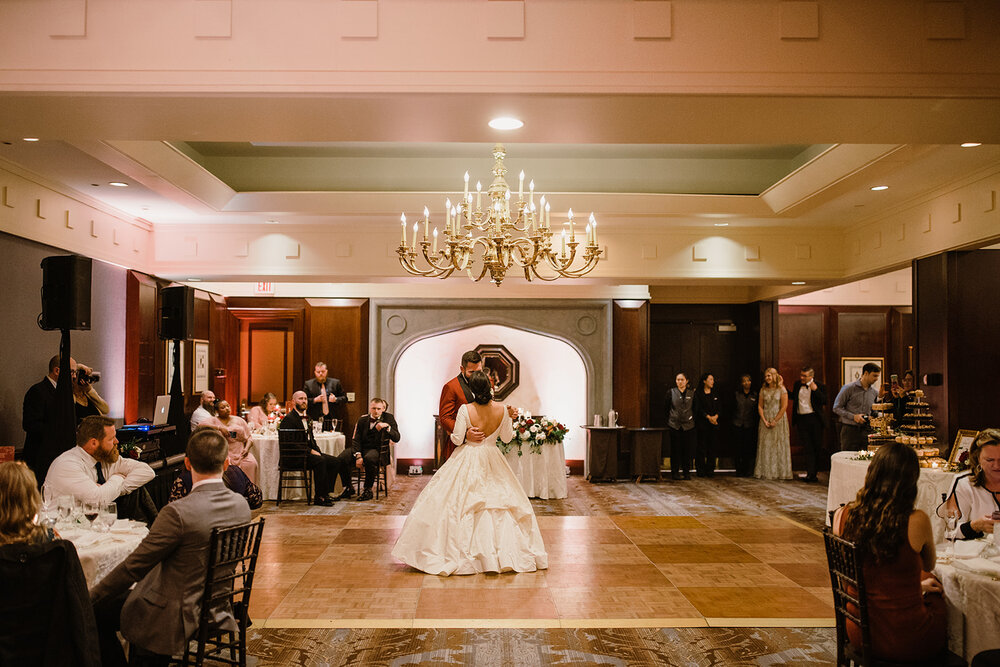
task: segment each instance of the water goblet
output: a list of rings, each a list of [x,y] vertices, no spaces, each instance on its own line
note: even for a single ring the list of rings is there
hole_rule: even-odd
[[[69,521],[73,513],[74,505],[74,498],[69,495],[63,495],[56,498],[58,517],[65,522]]]
[[[957,508],[947,508],[945,512],[946,530],[945,536],[948,543],[945,554],[945,559],[950,562],[954,558],[957,523],[959,516],[959,512]]]
[[[104,505],[101,510],[98,520],[102,532],[109,532],[111,528],[115,523],[117,519],[117,508],[116,503],[111,502]]]

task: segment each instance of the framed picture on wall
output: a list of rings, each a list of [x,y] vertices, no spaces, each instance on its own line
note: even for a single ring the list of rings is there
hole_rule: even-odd
[[[858,380],[861,376],[864,365],[868,363],[874,363],[884,371],[884,358],[876,357],[842,357],[842,377],[841,384],[842,386]]]
[[[958,463],[961,458],[963,453],[969,452],[973,443],[978,435],[980,431],[968,430],[959,430],[956,435],[948,460],[949,464]]]
[[[502,400],[511,394],[519,385],[519,361],[505,346],[498,344],[483,344],[474,349],[483,357],[483,370],[490,379],[496,400]]]
[[[165,380],[164,393],[169,394],[171,389],[170,385],[174,370],[173,355],[173,345],[174,341],[169,340],[165,342],[165,357],[166,361],[165,372]],[[180,345],[180,368],[184,369],[185,351],[184,341],[179,341]],[[181,374],[181,391],[184,392],[184,376],[183,371]]]
[[[209,341],[193,341],[194,356],[193,365],[193,389],[194,393],[199,393],[209,389]]]

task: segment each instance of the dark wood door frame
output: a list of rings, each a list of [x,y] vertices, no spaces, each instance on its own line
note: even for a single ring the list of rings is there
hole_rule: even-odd
[[[229,312],[240,321],[241,329],[245,322],[250,330],[279,330],[293,333],[292,370],[292,385],[293,389],[303,384],[303,367],[305,351],[304,324],[304,308],[230,308]],[[250,388],[252,378],[248,376],[246,387]],[[282,391],[287,387],[287,375]]]

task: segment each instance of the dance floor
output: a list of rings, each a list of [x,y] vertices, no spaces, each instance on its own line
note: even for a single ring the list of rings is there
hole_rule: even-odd
[[[592,485],[576,477],[570,479],[568,500],[533,501],[549,557],[549,569],[537,573],[440,577],[423,574],[393,560],[390,551],[411,504],[429,477],[400,478],[389,497],[376,502],[342,501],[330,508],[308,507],[300,502],[265,506],[266,524],[251,606],[250,650],[257,664],[591,664],[608,660],[616,664],[818,664],[834,660],[832,601],[821,534],[826,486],[718,477],[681,483]]]

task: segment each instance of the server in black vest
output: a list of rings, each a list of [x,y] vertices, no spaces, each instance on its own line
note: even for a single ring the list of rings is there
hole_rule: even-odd
[[[806,464],[806,475],[803,482],[817,482],[818,455],[822,451],[824,424],[823,411],[827,401],[826,389],[824,385],[816,382],[814,368],[807,366],[801,369],[799,380],[794,383],[789,399],[792,404],[792,423],[796,427],[799,439],[804,449]]]
[[[735,398],[732,424],[735,444],[735,459],[736,475],[743,477],[749,477],[753,475],[756,458],[759,414],[758,413],[758,395],[752,386],[752,377],[748,374],[743,374],[740,380],[740,389],[735,392]]]
[[[315,365],[314,372],[315,377],[305,382],[303,390],[307,394],[308,404],[308,417],[313,420],[323,420],[324,430],[329,430],[330,420],[334,418],[334,407],[338,404],[347,403],[347,396],[338,378],[328,378],[328,369],[325,362],[320,361]]]
[[[341,460],[342,482],[345,488],[341,498],[349,497],[352,493],[349,474],[351,467],[363,467],[365,471],[364,490],[358,498],[359,502],[373,498],[372,490],[378,470],[382,445],[388,441],[399,442],[400,435],[396,421],[391,413],[386,412],[387,402],[380,398],[373,398],[369,405],[369,413],[359,419],[353,432],[352,446],[340,454]]]
[[[696,437],[693,406],[694,390],[688,386],[689,381],[685,372],[677,373],[675,380],[676,387],[670,389],[667,399],[668,421],[668,431],[670,436],[672,479],[677,480],[683,479],[687,480],[691,479],[690,472],[691,464],[696,442]]]

